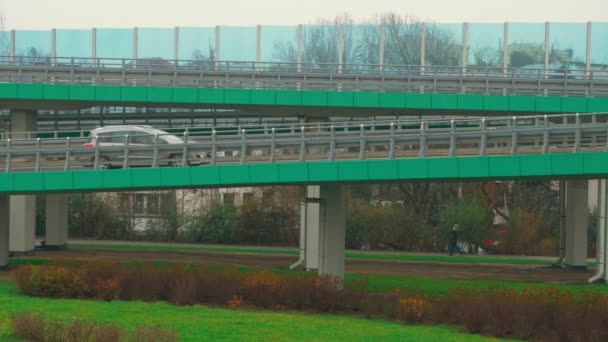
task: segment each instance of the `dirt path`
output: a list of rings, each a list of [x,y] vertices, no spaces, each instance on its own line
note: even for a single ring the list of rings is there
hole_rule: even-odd
[[[593,275],[593,270],[577,271],[563,269],[543,268],[538,266],[522,265],[446,263],[349,259],[346,259],[346,273],[397,275],[424,278],[449,279],[484,279],[522,281],[535,281],[553,283],[586,283],[587,279]],[[71,248],[65,251],[38,251],[32,256],[21,258],[36,258],[125,261],[202,263],[207,264],[285,269],[297,260],[297,257],[288,255],[241,253],[225,253],[201,251],[153,251],[102,249],[85,249]],[[0,280],[9,276],[0,274]]]

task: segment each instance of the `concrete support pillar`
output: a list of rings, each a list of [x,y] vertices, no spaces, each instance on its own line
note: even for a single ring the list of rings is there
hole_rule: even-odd
[[[343,279],[344,275],[345,239],[346,204],[344,187],[340,184],[334,183],[332,184],[324,184],[320,186],[320,193],[321,203],[320,210],[323,223],[320,227],[319,242],[319,267],[318,271],[320,275],[332,275]]]
[[[304,216],[303,221],[305,225],[305,230],[306,232],[305,237],[306,241],[305,246],[305,261],[304,265],[307,270],[315,269],[319,269],[319,231],[321,223],[320,218],[320,187],[316,185],[312,185],[310,186],[306,186],[306,192],[305,211],[300,214]]]
[[[46,226],[45,247],[51,249],[63,249],[67,248],[68,228],[68,195],[62,194],[50,194],[46,196]]]
[[[569,180],[565,182],[566,184],[566,232],[565,259],[567,267],[578,269],[586,269],[587,253],[587,234],[588,216],[589,212],[588,207],[588,185],[587,180]]]
[[[10,197],[4,194],[0,194],[0,269],[5,269],[8,265],[9,243],[9,235],[10,201]]]
[[[13,252],[22,254],[33,252],[35,245],[36,197],[33,195],[15,195],[10,197],[10,223],[9,250]],[[37,118],[36,111],[11,111],[11,132],[31,132],[36,131]],[[30,134],[23,133],[12,134],[13,139],[28,138]]]

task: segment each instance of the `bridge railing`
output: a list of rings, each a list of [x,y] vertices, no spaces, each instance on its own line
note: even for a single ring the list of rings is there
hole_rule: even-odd
[[[101,140],[79,137],[32,139],[25,137],[0,140],[0,169],[6,172],[68,170],[87,168],[134,167],[145,167],[286,162],[415,158],[561,153],[592,151],[606,151],[608,146],[608,115],[577,115],[508,117],[455,120],[418,120],[352,124],[338,122],[323,124],[292,126],[238,128],[224,131],[214,130],[203,133],[185,130],[179,136],[182,143],[166,144],[162,134],[154,136],[152,142],[141,143],[138,135],[124,135],[108,143]]]
[[[565,69],[474,67],[442,66],[438,65],[386,65],[260,62],[183,60],[175,62],[162,59],[118,59],[106,58],[42,57],[15,56],[9,63],[0,63],[0,83],[15,83],[99,84],[116,85],[198,87],[224,88],[229,87],[257,89],[278,89],[401,92],[509,94],[588,96],[608,96],[608,72]]]

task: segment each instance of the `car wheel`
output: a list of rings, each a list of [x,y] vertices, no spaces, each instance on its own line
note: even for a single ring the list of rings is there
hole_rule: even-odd
[[[175,167],[179,167],[183,166],[182,160],[182,156],[181,155],[177,155],[173,154],[169,156],[169,166]]]
[[[105,156],[101,156],[99,159],[99,163],[98,168],[101,169],[108,169],[112,168],[112,165],[110,161],[109,157]],[[91,166],[93,166],[94,168],[95,163],[95,159],[94,156],[91,160]]]

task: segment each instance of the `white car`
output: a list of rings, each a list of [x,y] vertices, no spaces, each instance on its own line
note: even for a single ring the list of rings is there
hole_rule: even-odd
[[[107,126],[94,129],[89,133],[91,140],[83,145],[84,148],[94,148],[98,145],[101,149],[99,154],[98,167],[103,168],[123,167],[126,151],[128,146],[128,166],[152,166],[154,157],[154,145],[158,144],[158,153],[157,166],[183,166],[183,147],[169,146],[178,144],[183,146],[184,140],[167,132],[147,126],[137,125],[117,125],[115,126]],[[203,151],[196,151],[189,147],[186,165],[199,165],[208,163],[210,154]],[[96,157],[92,157],[87,165],[93,167]]]

